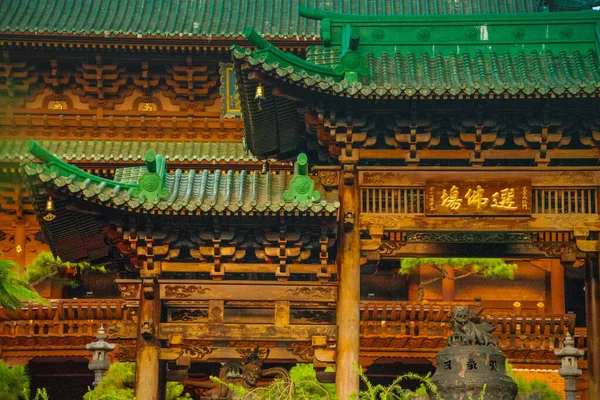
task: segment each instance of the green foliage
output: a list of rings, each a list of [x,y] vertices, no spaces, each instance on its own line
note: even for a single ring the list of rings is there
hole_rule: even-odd
[[[523,378],[521,376],[515,375],[512,364],[506,361],[506,370],[509,376],[514,380],[518,387],[518,394],[522,396],[527,396],[535,392],[538,392],[541,400],[561,400],[563,396],[561,396],[553,390],[544,382],[536,380],[531,381],[527,381]]]
[[[132,362],[118,362],[111,365],[100,384],[94,390],[90,389],[84,396],[83,400],[135,400],[134,394],[135,382],[135,371],[136,365]],[[182,400],[191,398],[189,394],[184,392],[184,387],[180,383],[174,382],[167,382],[167,400]]]
[[[518,265],[506,263],[504,260],[496,258],[404,258],[401,262],[400,274],[405,275],[411,274],[419,266],[427,265],[437,269],[447,266],[451,266],[456,271],[473,272],[489,278],[504,278],[513,279]]]
[[[487,278],[504,278],[513,279],[517,268],[517,264],[510,264],[500,259],[494,258],[404,258],[401,262],[400,275],[409,275],[418,267],[426,265],[431,267],[437,271],[439,275],[431,279],[419,282],[418,297],[418,301],[422,301],[424,293],[424,286],[428,285],[441,280],[445,278],[453,280],[462,279],[472,275],[481,275]],[[455,272],[454,276],[449,276],[445,269],[447,266],[452,267]]]
[[[297,364],[290,369],[290,376],[297,388],[301,389],[309,399],[315,398],[316,399],[325,398],[324,393],[326,393],[328,398],[332,400],[337,400],[335,384],[328,384],[319,382],[316,376],[316,372],[312,363],[308,364]]]
[[[44,299],[36,293],[30,289],[28,282],[19,276],[17,272],[19,267],[17,264],[9,260],[0,260],[0,307],[6,308],[7,310],[11,311],[21,306],[21,302],[26,301],[44,303],[46,303]]]
[[[63,262],[59,257],[55,257],[49,252],[41,252],[34,260],[32,264],[27,266],[25,276],[27,281],[31,283],[46,279],[57,280],[61,281],[70,286],[76,287],[77,283],[68,279],[64,276],[66,271],[69,269],[76,269],[83,270],[88,269],[104,273],[108,272],[104,266],[90,266],[90,264],[86,262],[77,263]]]
[[[36,390],[36,394],[33,400],[49,400],[49,397],[45,388],[39,388]]]
[[[287,382],[281,379],[277,379],[267,386],[252,389],[248,389],[243,386],[225,382],[216,377],[212,376],[209,378],[213,381],[226,386],[238,396],[241,400],[338,400],[335,391],[335,384],[324,384],[316,380],[316,372],[312,364],[296,364],[290,371],[291,382]]]
[[[428,373],[425,377],[412,373],[407,373],[396,378],[389,386],[377,385],[373,385],[364,374],[361,367],[355,364],[356,372],[366,387],[366,390],[363,390],[356,394],[351,395],[351,399],[356,400],[407,400],[422,396],[427,392],[431,400],[443,400],[435,385],[431,382],[431,378]],[[414,380],[421,382],[421,387],[415,391],[401,388],[401,381]]]
[[[29,399],[30,387],[30,381],[25,366],[19,366],[9,367],[4,361],[0,360],[0,399],[7,400],[25,400]]]

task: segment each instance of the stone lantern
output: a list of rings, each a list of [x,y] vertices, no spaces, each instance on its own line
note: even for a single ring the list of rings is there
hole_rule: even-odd
[[[565,390],[566,396],[566,400],[576,400],[576,384],[575,382],[577,377],[581,376],[582,370],[578,368],[578,359],[584,355],[584,351],[574,347],[574,340],[568,332],[564,341],[564,346],[562,349],[553,351],[556,355],[561,358],[562,367],[558,371],[559,375],[565,378],[566,382]]]
[[[103,326],[101,326],[97,335],[97,341],[87,344],[85,347],[93,352],[93,357],[89,364],[89,369],[93,371],[95,376],[93,386],[96,387],[102,380],[104,374],[109,368],[110,364],[107,358],[107,353],[113,350],[116,345],[108,343],[104,341],[106,337]]]

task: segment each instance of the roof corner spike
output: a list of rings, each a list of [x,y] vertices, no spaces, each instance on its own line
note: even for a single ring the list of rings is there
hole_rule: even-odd
[[[247,38],[250,42],[258,48],[262,50],[270,48],[272,45],[259,34],[254,30],[252,26],[249,26],[244,29],[243,36]]]
[[[295,201],[299,204],[306,205],[310,202],[319,201],[321,197],[320,191],[314,189],[315,184],[308,174],[308,158],[305,153],[301,153],[297,156],[297,160],[294,166],[294,176],[289,184],[289,189],[284,192],[283,197],[286,202]]]
[[[146,166],[149,172],[155,173],[156,172],[157,162],[157,158],[156,154],[154,150],[147,150],[146,154],[145,155],[145,160]]]

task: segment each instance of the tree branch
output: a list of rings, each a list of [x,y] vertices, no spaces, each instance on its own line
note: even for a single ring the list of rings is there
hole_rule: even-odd
[[[464,274],[459,276],[451,277],[448,276],[447,278],[452,280],[456,280],[460,279],[473,275],[480,274],[480,272],[470,271],[472,272],[466,273]]]

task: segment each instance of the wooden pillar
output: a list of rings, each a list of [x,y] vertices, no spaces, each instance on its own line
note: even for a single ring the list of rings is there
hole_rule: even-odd
[[[360,234],[358,225],[359,201],[356,174],[353,165],[344,165],[344,178],[340,189],[341,203],[341,210],[340,246],[339,291],[337,307],[337,323],[338,327],[336,373],[336,385],[337,395],[340,400],[346,400],[354,393],[358,393],[359,387],[359,380],[355,366],[359,364],[359,342],[360,314],[359,310],[360,294]]]
[[[586,312],[587,340],[587,354],[589,379],[588,400],[600,400],[600,293],[599,270],[598,260],[594,260],[588,257],[585,264],[586,271],[585,290]]]
[[[565,298],[564,267],[562,264],[560,259],[551,259],[550,283],[551,287],[550,288],[551,300],[552,314],[565,314]]]
[[[442,281],[442,300],[445,302],[453,302],[455,298],[455,281],[452,279],[444,278]],[[450,278],[454,278],[455,274],[454,268],[450,266],[443,266],[446,273]]]
[[[157,336],[159,317],[160,319],[160,301],[158,287],[155,279],[151,278],[143,278],[143,290],[141,291],[139,307],[139,320],[137,344],[136,371],[136,383],[135,394],[137,399],[152,400],[159,400],[159,382],[160,378],[159,367],[159,342]]]

